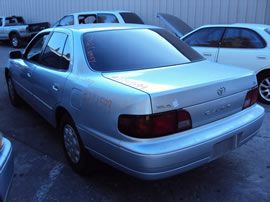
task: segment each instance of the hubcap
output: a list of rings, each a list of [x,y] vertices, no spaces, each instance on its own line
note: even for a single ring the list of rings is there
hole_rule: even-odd
[[[73,128],[73,127],[68,124],[67,123],[64,127],[64,144],[68,155],[71,161],[76,164],[77,163],[79,162],[80,158],[80,147],[78,139],[76,134]]]
[[[17,37],[13,37],[12,40],[12,45],[15,47],[19,46],[18,45],[18,41]]]
[[[269,102],[270,102],[270,77],[265,78],[260,84],[259,87],[259,92],[262,98]]]
[[[13,84],[11,79],[9,79],[8,82],[8,92],[10,96],[10,97],[13,101],[15,97],[15,94]]]

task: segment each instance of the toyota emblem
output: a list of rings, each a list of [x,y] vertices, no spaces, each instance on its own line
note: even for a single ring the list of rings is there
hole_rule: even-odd
[[[226,92],[226,88],[224,87],[222,87],[218,89],[217,92],[218,95],[221,96]]]

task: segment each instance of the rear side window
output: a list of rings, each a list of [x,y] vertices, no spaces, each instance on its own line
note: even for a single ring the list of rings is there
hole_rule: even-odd
[[[50,39],[46,47],[44,52],[41,57],[40,62],[42,64],[45,66],[56,69],[68,69],[67,62],[64,62],[68,60],[69,61],[68,53],[65,53],[66,57],[65,55],[66,58],[63,62],[62,57],[63,59],[63,53],[64,47],[66,43],[67,39],[68,36],[66,34],[62,33],[55,32]]]
[[[136,14],[135,13],[131,13],[127,12],[128,13],[120,13],[121,16],[125,22],[125,23],[140,24],[144,24],[144,23],[140,17]]]
[[[119,23],[115,15],[109,14],[98,14],[97,18],[97,22],[100,23]]]
[[[218,28],[212,27],[214,28],[204,28],[197,31],[189,35],[183,39],[184,42],[191,46],[211,47],[218,47],[225,29],[217,27]]]
[[[83,36],[83,42],[86,58],[91,68],[97,71],[107,72],[114,71],[122,71],[142,69],[147,69],[168,66],[182,64],[203,59],[199,54],[183,42],[163,29],[134,29],[132,30],[115,30],[85,33]]]
[[[227,28],[223,38],[222,45],[222,47],[229,48],[264,48],[266,44],[265,43],[265,42],[257,33],[252,30],[239,28]]]
[[[89,24],[96,23],[96,15],[79,15],[78,18],[79,24]]]
[[[270,35],[270,28],[264,30]]]

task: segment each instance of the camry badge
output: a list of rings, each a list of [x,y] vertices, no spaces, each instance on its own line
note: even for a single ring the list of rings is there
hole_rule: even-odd
[[[221,87],[217,90],[217,94],[220,96],[221,96],[226,92],[226,88],[225,87]]]

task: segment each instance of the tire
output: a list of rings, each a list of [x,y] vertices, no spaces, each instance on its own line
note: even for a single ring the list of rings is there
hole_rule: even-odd
[[[22,103],[23,102],[21,97],[18,95],[14,86],[12,78],[9,76],[8,75],[6,82],[7,80],[7,84],[8,92],[11,104],[16,107],[20,106]]]
[[[73,170],[77,172],[77,173],[81,175],[87,175],[89,170],[88,166],[89,156],[83,145],[78,132],[72,119],[68,114],[64,114],[62,117],[60,125],[60,134],[62,139],[64,151],[67,158]]]
[[[22,41],[19,35],[17,34],[12,34],[10,38],[11,45],[15,48],[20,48],[22,43]]]
[[[263,74],[263,75],[258,77],[258,93],[259,91],[258,96],[260,102],[261,100],[261,102],[266,104],[270,104],[270,74]]]

